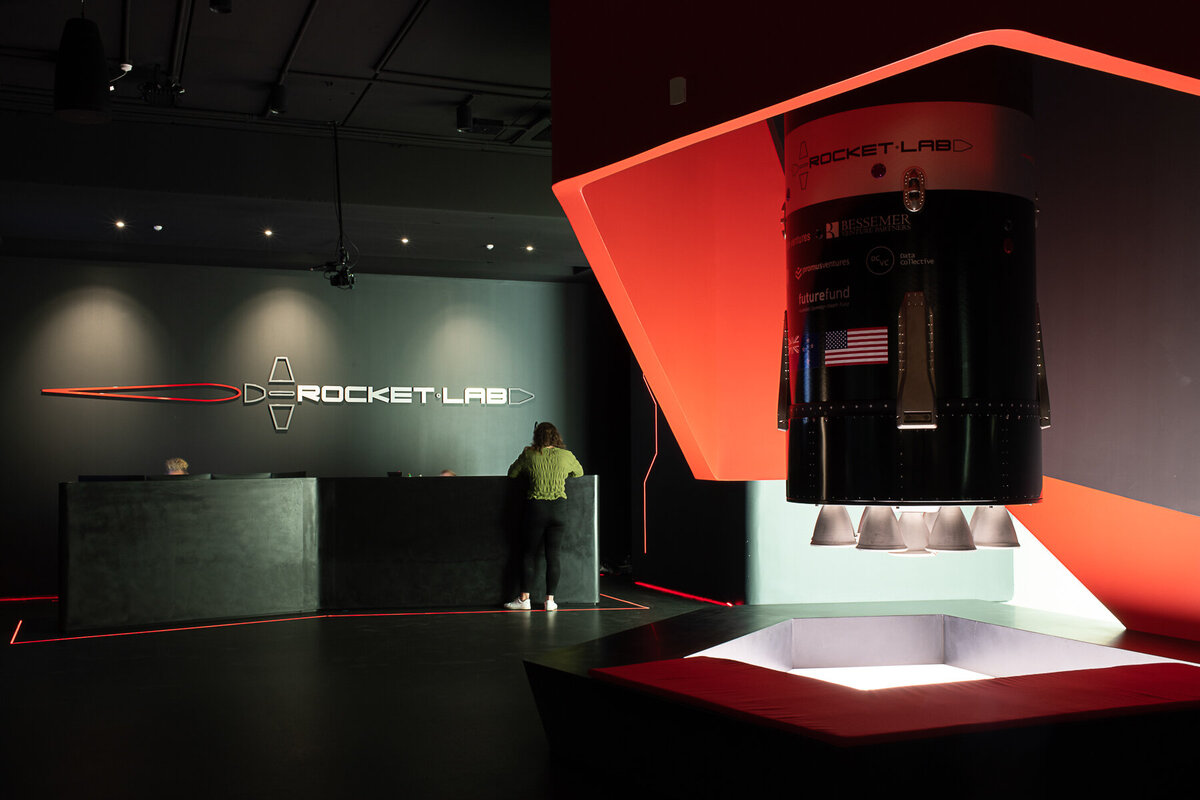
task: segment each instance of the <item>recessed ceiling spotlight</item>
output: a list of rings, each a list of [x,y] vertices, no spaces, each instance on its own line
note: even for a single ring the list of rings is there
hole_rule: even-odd
[[[126,223],[122,220],[118,220],[114,222],[115,228],[121,229],[125,228]]]
[[[399,241],[400,241],[400,243],[405,245],[409,244],[409,238],[407,237],[401,237]]]
[[[495,246],[493,243],[489,243],[485,245],[485,246],[488,251],[493,250]]]
[[[263,234],[264,236],[269,237],[273,236],[273,230],[268,228],[269,229],[264,229]]]
[[[531,244],[525,246],[526,251],[531,252],[534,250],[534,246]]]
[[[156,231],[161,231],[163,230],[163,226],[161,225],[154,225],[153,228]]]

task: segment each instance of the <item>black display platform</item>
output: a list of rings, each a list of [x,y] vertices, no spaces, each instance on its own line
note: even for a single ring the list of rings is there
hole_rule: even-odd
[[[842,747],[765,724],[592,678],[589,669],[683,657],[792,618],[921,614],[943,614],[1200,663],[1200,643],[1125,632],[1077,618],[981,601],[757,606],[704,609],[527,659],[524,666],[554,757],[580,770],[598,773],[620,763],[623,774],[634,776],[644,796],[695,797],[753,794],[790,786],[797,794],[831,790],[846,796],[892,795],[902,790],[932,791],[966,797],[1055,797],[1084,792],[1138,791],[1139,795],[1171,796],[1191,785],[1191,733],[1200,720],[1200,712],[1169,710],[1068,722],[1048,721],[1009,729],[960,732],[918,740]]]

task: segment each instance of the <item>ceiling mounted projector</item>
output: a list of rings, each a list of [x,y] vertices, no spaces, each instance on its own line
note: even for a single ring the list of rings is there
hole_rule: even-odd
[[[330,283],[331,287],[342,289],[353,289],[355,282],[355,276],[352,270],[353,268],[343,252],[341,260],[324,263],[324,276]]]

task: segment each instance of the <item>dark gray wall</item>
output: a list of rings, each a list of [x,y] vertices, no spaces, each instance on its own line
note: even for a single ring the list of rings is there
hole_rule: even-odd
[[[1037,167],[1039,187],[1038,278],[1053,420],[1044,437],[1044,474],[1124,496],[1192,513],[1200,513],[1200,333],[1200,147],[1200,99],[1047,61],[1037,71],[1036,113],[1038,138]]]
[[[598,399],[580,354],[596,352],[593,336],[609,334],[593,324],[595,288],[588,285],[361,275],[354,291],[335,291],[318,274],[208,267],[101,265],[44,260],[0,261],[10,284],[0,303],[8,354],[0,385],[5,398],[3,502],[7,520],[0,538],[0,595],[51,592],[56,585],[56,485],[82,474],[159,473],[166,456],[187,457],[194,472],[307,471],[310,476],[380,476],[392,469],[432,475],[445,467],[467,475],[501,475],[528,439],[535,421],[554,420],[586,468],[592,469],[594,436],[586,423]],[[460,393],[464,386],[519,387],[537,395],[526,405],[500,407],[421,405],[298,406],[287,434],[273,431],[265,403],[182,404],[45,396],[42,388],[196,382],[266,385],[273,359],[287,355],[299,383],[445,386]]]

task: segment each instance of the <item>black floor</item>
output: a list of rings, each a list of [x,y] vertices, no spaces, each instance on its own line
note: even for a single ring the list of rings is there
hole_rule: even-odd
[[[603,578],[601,592],[645,609],[602,596],[601,610],[569,606],[556,611],[342,617],[21,644],[54,636],[55,604],[46,601],[0,603],[0,797],[9,798],[364,798],[582,798],[636,795],[619,768],[582,773],[552,761],[521,661],[700,608],[700,603],[644,590],[616,578]],[[16,645],[7,643],[22,619]]]

